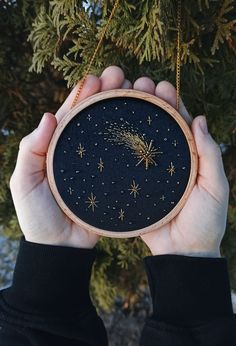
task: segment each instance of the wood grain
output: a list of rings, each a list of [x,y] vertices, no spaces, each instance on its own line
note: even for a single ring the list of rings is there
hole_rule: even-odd
[[[56,129],[50,144],[47,155],[47,175],[50,187],[55,199],[62,210],[70,219],[84,229],[106,237],[119,238],[126,238],[139,236],[145,233],[151,232],[170,222],[181,210],[184,206],[195,184],[198,170],[198,156],[194,138],[188,125],[183,118],[174,108],[164,101],[155,96],[140,91],[134,90],[116,89],[98,93],[82,101],[77,105],[61,120]],[[114,98],[115,97],[129,97],[146,100],[147,101],[158,106],[164,110],[174,118],[181,128],[186,138],[189,147],[191,159],[191,169],[188,184],[182,197],[173,210],[162,219],[155,223],[145,228],[127,232],[113,232],[94,227],[86,223],[75,215],[67,206],[62,199],[59,193],[55,182],[53,168],[53,161],[54,153],[58,140],[66,125],[70,122],[72,118],[85,108],[99,101],[106,99]]]

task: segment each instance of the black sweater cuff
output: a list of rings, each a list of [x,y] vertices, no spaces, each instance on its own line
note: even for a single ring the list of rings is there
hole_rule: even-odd
[[[159,256],[152,256],[145,258],[145,264],[151,293],[153,302],[153,313],[154,317],[169,323],[178,321],[178,323],[187,325],[199,323],[210,320],[233,315],[229,280],[228,276],[226,259],[222,258],[202,258],[173,255],[161,255]]]
[[[17,259],[14,273],[12,286],[3,292],[4,299],[7,304],[17,310],[27,313],[41,315],[57,315],[58,317],[66,313],[75,314],[86,312],[93,307],[89,295],[89,285],[92,267],[96,254],[96,249],[82,249],[58,246],[45,245],[28,242],[23,237],[20,243],[20,247]]]

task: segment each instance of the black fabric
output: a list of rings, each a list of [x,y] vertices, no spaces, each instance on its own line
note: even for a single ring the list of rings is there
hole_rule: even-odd
[[[65,247],[50,246],[27,242],[22,238],[13,278],[13,284],[9,289],[3,292],[3,297],[5,301],[10,303],[15,309],[40,316],[45,313],[58,316],[62,313],[68,312],[73,315],[74,314],[83,313],[88,307],[92,307],[88,289],[91,275],[91,270],[96,254],[96,250],[80,249]],[[59,306],[58,302],[63,297],[64,297]],[[53,286],[48,284],[53,282]]]
[[[143,329],[140,342],[140,346],[236,346],[236,317],[233,313],[226,258],[205,258],[170,255],[163,255],[161,256],[153,256],[145,258],[145,263],[153,304],[153,315],[147,320]]]
[[[89,295],[89,283],[92,265],[95,257],[96,251],[36,244],[27,242],[22,238],[12,286],[0,292],[0,346],[7,346],[100,346],[108,346],[106,332],[103,324],[91,302]],[[236,318],[232,311],[232,307],[226,261],[225,259],[197,258],[171,255],[146,257],[145,263],[153,301],[153,314],[145,323],[139,346],[236,346]]]
[[[236,321],[235,317],[230,319],[226,319],[214,320],[210,323],[203,324],[193,327],[182,327],[155,320],[151,320],[147,321],[143,330],[139,346],[236,346]]]
[[[223,317],[231,317],[233,313],[230,291],[230,287],[227,270],[227,263],[225,258],[199,258],[186,256],[166,255],[148,257],[145,260],[145,264],[149,282],[153,303],[153,312],[154,316],[167,322],[190,324],[197,324],[206,321]]]
[[[181,199],[185,191],[189,181],[191,166],[190,150],[183,131],[175,119],[163,109],[147,100],[130,97],[116,97],[100,101],[84,109],[74,116],[64,129],[59,138],[54,152],[53,165],[54,176],[57,189],[68,210],[88,224],[105,231],[124,232],[136,231],[149,226],[159,221],[173,210]],[[150,143],[153,151],[153,161],[146,170],[144,155],[140,154],[145,147],[150,151],[149,147]]]
[[[20,345],[23,339],[26,345],[63,345],[70,346],[79,345],[83,346],[92,345],[107,346],[107,338],[104,326],[91,302],[89,294],[89,285],[92,265],[96,254],[96,250],[70,248],[36,244],[26,241],[22,237],[14,274],[12,287],[2,290],[0,294],[0,334],[0,346],[6,346]]]

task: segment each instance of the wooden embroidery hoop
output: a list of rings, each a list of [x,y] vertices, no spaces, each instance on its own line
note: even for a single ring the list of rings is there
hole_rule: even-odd
[[[66,117],[62,119],[58,125],[51,141],[47,155],[47,175],[49,184],[52,192],[59,206],[68,217],[80,227],[86,230],[103,236],[115,238],[126,238],[139,236],[146,233],[151,232],[170,222],[181,210],[184,206],[195,184],[198,168],[198,157],[195,142],[192,134],[188,125],[183,118],[174,108],[164,101],[152,95],[136,90],[114,89],[96,94],[82,101],[69,112]],[[189,148],[191,162],[191,166],[188,184],[183,195],[175,207],[171,211],[171,212],[157,222],[147,227],[128,232],[117,232],[104,230],[93,226],[85,222],[78,217],[70,210],[61,197],[56,186],[53,169],[53,161],[55,149],[59,138],[65,128],[72,118],[85,108],[105,99],[111,99],[117,97],[130,97],[144,100],[158,106],[168,113],[178,124],[182,130],[187,141]]]

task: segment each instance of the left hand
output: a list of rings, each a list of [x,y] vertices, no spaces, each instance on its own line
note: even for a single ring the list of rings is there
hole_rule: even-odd
[[[83,248],[93,248],[99,239],[98,235],[86,231],[73,222],[65,215],[56,202],[50,190],[46,174],[46,155],[48,147],[58,122],[62,120],[70,109],[74,98],[78,89],[79,83],[73,90],[55,116],[49,113],[45,114],[38,127],[21,141],[16,166],[10,182],[10,186],[13,199],[20,226],[27,241],[36,243],[74,247]],[[118,88],[131,88],[131,83],[124,79],[123,71],[117,67],[112,66],[104,70],[100,78],[90,75],[87,79],[80,94],[78,102],[98,92]]]

